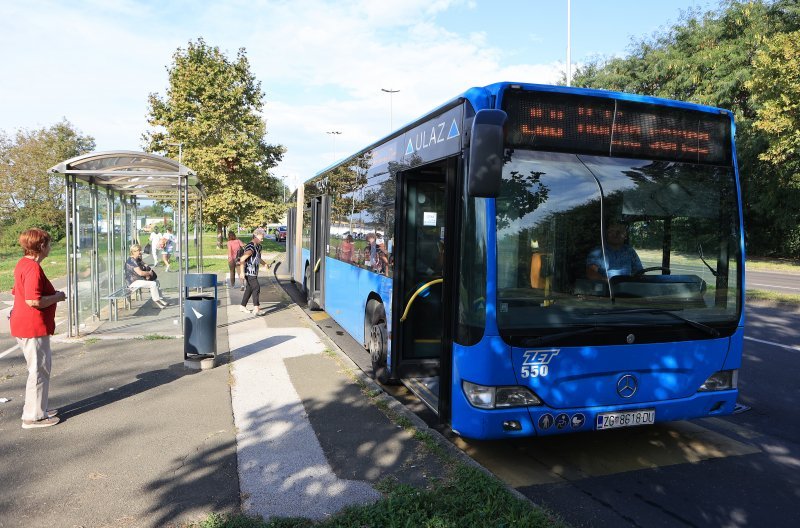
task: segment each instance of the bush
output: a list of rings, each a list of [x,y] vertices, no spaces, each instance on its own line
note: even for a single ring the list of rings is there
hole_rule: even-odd
[[[54,243],[65,237],[65,229],[63,223],[54,222],[45,220],[36,216],[19,218],[17,221],[2,225],[0,232],[0,247],[7,248],[16,248],[18,245],[19,236],[22,232],[32,228],[38,228],[47,231],[51,236]]]

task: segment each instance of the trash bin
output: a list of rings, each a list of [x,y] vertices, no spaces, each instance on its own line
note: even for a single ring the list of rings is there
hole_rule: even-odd
[[[216,338],[217,316],[217,274],[204,273],[206,274],[185,274],[184,291],[184,359],[203,357],[215,357],[217,350]],[[213,288],[213,293],[204,291],[207,288]]]

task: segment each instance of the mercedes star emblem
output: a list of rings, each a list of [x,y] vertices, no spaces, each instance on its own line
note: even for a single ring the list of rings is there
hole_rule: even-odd
[[[630,374],[626,374],[619,378],[617,385],[617,392],[621,397],[625,398],[629,398],[633,396],[636,392],[638,387],[638,381],[634,376]]]

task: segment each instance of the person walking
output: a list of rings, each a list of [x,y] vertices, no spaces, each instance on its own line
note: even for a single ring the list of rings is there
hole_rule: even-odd
[[[17,264],[14,271],[14,285],[12,291],[14,301],[9,323],[11,334],[16,340],[26,360],[28,373],[22,416],[22,429],[49,427],[59,423],[58,411],[48,409],[49,384],[51,371],[52,355],[50,344],[50,337],[55,332],[55,315],[57,303],[66,300],[64,291],[56,291],[41,267],[41,262],[49,255],[51,247],[51,237],[46,231],[34,228],[24,231],[19,238],[19,243],[23,250],[24,255]]]
[[[246,283],[245,289],[240,307],[240,311],[248,313],[247,304],[252,295],[253,305],[252,313],[258,316],[265,315],[260,312],[260,304],[259,300],[260,288],[258,277],[259,264],[268,264],[261,259],[262,243],[267,232],[262,228],[258,228],[254,231],[252,240],[246,245],[244,253],[239,260],[240,264],[244,264],[244,272]]]
[[[153,261],[153,267],[156,267],[158,263],[158,257],[162,250],[161,245],[162,235],[161,235],[159,227],[155,226],[157,227],[153,227],[149,237],[150,253],[152,257]]]
[[[166,227],[166,228],[161,241],[162,253],[162,258],[167,272],[170,272],[170,261],[175,249],[175,239],[171,227]]]
[[[245,282],[243,274],[242,266],[239,262],[237,256],[241,257],[238,250],[243,249],[243,245],[234,232],[229,230],[227,246],[228,250],[229,276],[230,285],[232,288],[236,286],[236,278],[238,275],[240,286],[243,291],[245,288]]]

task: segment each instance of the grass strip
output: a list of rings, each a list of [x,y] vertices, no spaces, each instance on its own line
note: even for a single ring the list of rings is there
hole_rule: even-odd
[[[800,305],[800,294],[788,294],[763,290],[752,290],[748,289],[746,292],[746,302],[752,301],[755,302],[767,302],[779,304],[794,305]]]
[[[455,468],[450,477],[434,483],[430,489],[421,490],[386,478],[376,487],[384,497],[373,504],[349,507],[324,521],[318,522],[296,518],[275,518],[268,521],[239,514],[229,516],[214,514],[210,515],[200,523],[188,525],[193,528],[404,528],[454,528],[468,526],[508,528],[517,527],[561,527],[566,525],[543,510],[537,508],[525,501],[512,496],[498,480],[473,467],[460,465]]]

